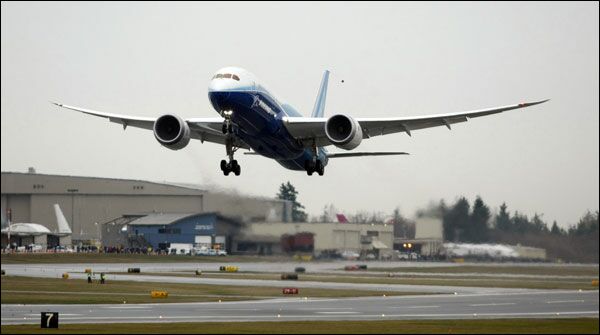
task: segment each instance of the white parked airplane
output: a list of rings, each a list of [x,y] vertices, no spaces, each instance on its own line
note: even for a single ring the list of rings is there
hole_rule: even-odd
[[[411,117],[365,118],[357,118],[344,114],[338,114],[328,117],[324,117],[329,71],[325,71],[321,83],[311,117],[304,117],[291,106],[278,100],[248,71],[235,67],[226,67],[216,72],[209,85],[208,94],[211,104],[222,117],[181,119],[178,115],[166,114],[159,117],[140,117],[94,111],[87,109],[55,103],[58,106],[96,116],[107,118],[112,122],[119,123],[125,128],[129,126],[152,130],[159,143],[172,150],[182,149],[193,139],[217,143],[225,145],[228,161],[221,160],[221,169],[226,176],[230,173],[240,174],[240,166],[234,158],[234,153],[240,148],[253,150],[252,154],[257,154],[274,159],[281,165],[289,169],[306,171],[310,176],[315,172],[322,176],[329,158],[408,154],[403,152],[364,152],[330,153],[325,150],[325,146],[333,145],[341,149],[352,150],[359,146],[362,140],[381,135],[403,132],[410,136],[413,131],[433,127],[444,126],[450,129],[451,124],[465,122],[469,119],[540,104],[547,100],[463,112]]]

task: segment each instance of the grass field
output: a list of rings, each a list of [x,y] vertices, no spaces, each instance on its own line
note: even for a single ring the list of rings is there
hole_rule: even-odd
[[[490,278],[448,277],[423,277],[419,276],[409,277],[394,277],[365,275],[361,276],[360,273],[352,272],[354,273],[342,273],[338,275],[326,274],[299,274],[299,281],[310,281],[344,283],[381,284],[431,285],[452,286],[483,287],[514,288],[547,289],[576,289],[589,290],[598,288],[591,285],[591,280],[583,279],[563,279],[541,278]],[[244,279],[267,280],[280,280],[280,274],[276,273],[253,273],[241,272],[235,273],[203,272],[202,277],[211,278]],[[174,276],[183,277],[198,277],[193,273],[177,273],[160,272],[156,273],[129,274],[136,275]],[[118,274],[129,275],[126,273],[114,273]]]
[[[185,302],[227,301],[272,298],[279,298],[283,296],[281,288],[267,287],[222,286],[216,285],[135,282],[123,281],[109,281],[102,286],[96,282],[88,284],[86,280],[71,279],[37,278],[10,276],[3,276],[1,280],[1,304],[106,304],[117,303],[162,303]],[[372,291],[301,288],[298,297],[345,297],[368,296],[381,296],[381,292]],[[165,299],[154,299],[150,297],[150,292],[154,290],[169,292],[169,297]],[[413,295],[426,293],[413,293],[393,292],[386,295]],[[289,287],[294,287],[292,282]]]
[[[0,257],[2,264],[44,264],[67,263],[163,263],[167,263],[171,262],[175,263],[224,262],[263,262],[290,261],[291,257],[281,256],[228,256],[224,257],[212,256],[196,256],[174,255],[154,255],[132,254],[118,254],[112,253],[108,254],[100,253],[73,253],[51,254],[40,253],[38,254],[2,254]]]
[[[224,334],[228,333],[243,334],[356,334],[391,334],[406,333],[417,334],[448,333],[483,334],[489,333],[502,334],[599,334],[598,318],[593,319],[544,319],[490,320],[445,320],[423,321],[371,321],[355,322],[351,321],[289,322],[252,322],[200,323],[122,324],[116,323],[109,326],[100,324],[61,325],[59,330],[41,329],[39,325],[5,326],[0,327],[2,334],[115,334],[145,334],[154,333],[175,334],[179,333],[194,334]]]

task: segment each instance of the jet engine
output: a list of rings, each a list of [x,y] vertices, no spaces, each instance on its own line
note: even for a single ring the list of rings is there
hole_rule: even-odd
[[[159,117],[155,122],[153,128],[154,134],[159,143],[172,150],[178,150],[187,146],[190,140],[190,129],[187,123],[180,117],[175,115],[166,114]]]
[[[325,124],[325,133],[331,143],[340,148],[347,150],[351,150],[357,147],[361,142],[363,137],[361,125],[356,120],[349,116],[338,114],[330,117]]]

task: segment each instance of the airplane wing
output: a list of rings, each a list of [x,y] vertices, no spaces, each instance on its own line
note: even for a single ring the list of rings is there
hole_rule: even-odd
[[[434,127],[444,126],[450,129],[452,124],[469,121],[469,119],[527,107],[543,103],[549,100],[539,101],[484,109],[464,112],[412,117],[376,118],[355,118],[362,128],[363,134],[363,139],[381,135],[403,132],[411,136],[411,131]],[[305,142],[307,146],[312,145],[313,138],[317,146],[324,146],[331,145],[325,133],[325,123],[328,118],[288,117],[283,118],[285,126],[292,136],[299,140],[311,140]]]
[[[222,133],[223,118],[219,117],[211,118],[193,118],[185,120],[190,128],[191,132],[191,138],[224,145],[226,140],[226,135]],[[57,106],[68,109],[91,115],[106,118],[111,122],[117,123],[122,125],[125,130],[128,126],[150,130],[153,130],[154,123],[157,118],[149,117],[140,117],[118,114],[101,112],[62,104],[53,102]],[[235,138],[235,144],[237,147],[249,149],[249,146],[239,139]]]

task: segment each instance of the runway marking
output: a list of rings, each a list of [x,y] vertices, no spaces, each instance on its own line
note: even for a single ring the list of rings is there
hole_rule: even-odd
[[[66,314],[60,313],[60,316],[81,316],[84,314]],[[25,315],[30,316],[40,316],[40,313],[33,313],[29,314],[25,314]]]
[[[315,312],[318,314],[361,314],[360,312],[342,311],[331,311],[327,312]]]
[[[103,309],[152,309],[152,307],[146,306],[148,307],[142,306],[117,306],[113,307],[100,307]]]
[[[334,309],[338,310],[349,309],[355,309],[351,307],[316,307],[314,308],[298,308],[299,310],[304,311],[314,311],[319,310]]]
[[[573,303],[584,302],[584,300],[564,300],[562,301],[546,301],[547,304],[562,303]]]
[[[157,316],[121,317],[112,317],[108,316],[104,317],[66,317],[61,319],[62,321],[69,320],[75,321],[104,320],[110,321],[117,320],[144,320],[148,321],[153,320],[168,320],[179,319],[183,320],[204,319],[232,319],[277,319],[277,315],[241,316],[201,316],[196,315],[192,316],[164,316],[160,318]],[[599,311],[574,311],[572,312],[550,312],[528,313],[486,313],[478,314],[477,317],[505,317],[510,316],[515,317],[548,316],[552,317],[570,315],[598,315]],[[432,317],[445,318],[473,318],[473,313],[467,313],[463,314],[407,314],[385,315],[389,318],[399,318],[406,319],[411,317],[424,318]],[[293,318],[297,319],[308,318],[327,318],[329,315],[281,315],[280,318]],[[350,315],[342,316],[348,318],[367,319],[371,318],[380,319],[382,314],[374,314],[370,315],[363,314],[359,315]],[[2,318],[1,321],[23,321],[23,318]],[[28,319],[37,321],[38,319],[30,318]]]
[[[472,306],[475,307],[478,306],[497,306],[510,305],[514,305],[517,303],[490,303],[486,304],[472,304],[468,306]]]
[[[429,308],[438,308],[441,306],[407,306],[409,307],[401,306],[394,306],[389,308],[398,309],[403,308],[412,309]]]

